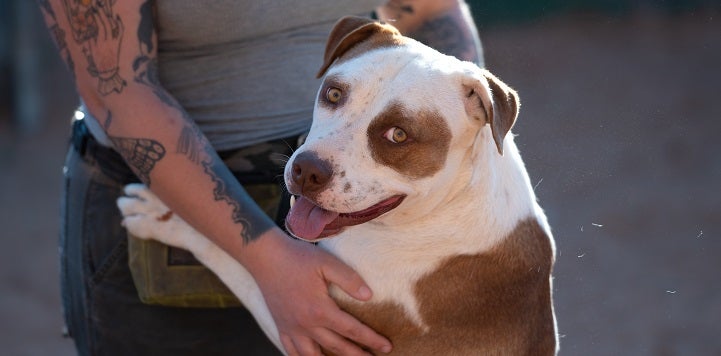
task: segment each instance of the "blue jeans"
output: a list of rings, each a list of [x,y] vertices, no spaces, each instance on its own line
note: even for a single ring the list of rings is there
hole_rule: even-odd
[[[60,241],[61,287],[65,321],[80,355],[274,355],[279,353],[262,332],[248,311],[243,308],[210,309],[206,308],[179,308],[145,305],[139,299],[128,266],[127,241],[126,231],[120,226],[121,216],[115,201],[121,195],[124,185],[138,180],[119,156],[113,151],[90,144],[79,136],[83,134],[83,128],[74,127],[73,142],[66,156]]]

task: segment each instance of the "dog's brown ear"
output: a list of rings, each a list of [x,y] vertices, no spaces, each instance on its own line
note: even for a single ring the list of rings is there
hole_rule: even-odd
[[[336,59],[342,56],[357,44],[366,40],[374,36],[378,36],[378,41],[374,43],[377,46],[393,44],[397,44],[401,34],[396,28],[390,25],[381,23],[367,18],[349,16],[341,19],[336,23],[329,36],[326,46],[323,65],[317,75],[318,78],[324,75],[327,70]]]
[[[466,111],[470,115],[484,119],[491,127],[492,135],[499,153],[503,155],[503,140],[514,124],[516,120],[520,106],[520,102],[516,91],[511,88],[485,69],[480,69],[481,77],[479,79],[477,75],[473,75],[474,80],[469,83],[464,84],[466,92]],[[481,83],[481,80],[487,82],[487,87]]]

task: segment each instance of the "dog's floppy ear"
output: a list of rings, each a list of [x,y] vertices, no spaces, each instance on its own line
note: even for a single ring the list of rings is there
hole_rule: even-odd
[[[357,44],[366,40],[374,36],[379,36],[377,46],[399,43],[397,38],[402,35],[395,27],[366,18],[351,16],[347,16],[342,18],[336,23],[329,36],[326,46],[323,65],[317,75],[318,78],[324,75],[327,70],[336,59],[342,56]]]
[[[503,140],[514,124],[517,117],[520,105],[519,99],[516,92],[488,71],[484,69],[477,69],[471,72],[466,72],[466,74],[470,74],[463,83],[466,95],[465,102],[466,113],[470,116],[483,120],[490,125],[493,138],[499,153],[503,156]]]

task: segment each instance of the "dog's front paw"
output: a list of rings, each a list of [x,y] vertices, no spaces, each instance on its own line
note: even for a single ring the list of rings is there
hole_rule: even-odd
[[[122,213],[123,217],[122,223],[132,235],[144,239],[153,239],[169,245],[184,248],[184,244],[183,240],[180,236],[183,230],[193,230],[188,224],[175,214],[156,196],[144,184],[130,184],[125,187],[124,192],[125,196],[120,197],[117,201],[117,205]]]

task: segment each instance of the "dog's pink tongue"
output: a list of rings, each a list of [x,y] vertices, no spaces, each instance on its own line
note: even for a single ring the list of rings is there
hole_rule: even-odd
[[[307,199],[301,196],[295,201],[286,218],[286,223],[291,232],[298,237],[305,239],[314,239],[320,236],[326,225],[338,217],[338,213],[333,212],[320,208]]]

